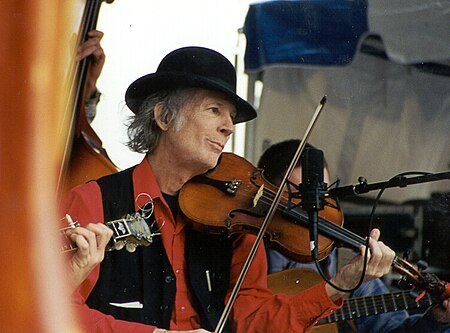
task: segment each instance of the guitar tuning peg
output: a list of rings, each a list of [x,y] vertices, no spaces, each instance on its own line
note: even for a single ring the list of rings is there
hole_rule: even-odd
[[[135,252],[136,251],[136,247],[138,247],[133,243],[127,243],[126,246],[126,250],[131,253]]]

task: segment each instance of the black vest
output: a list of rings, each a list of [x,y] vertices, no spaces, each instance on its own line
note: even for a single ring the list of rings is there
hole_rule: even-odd
[[[88,306],[119,319],[153,325],[162,328],[169,329],[176,291],[175,275],[168,259],[160,236],[154,236],[152,244],[146,247],[138,247],[134,253],[129,253],[124,249],[116,251],[107,252],[101,265],[99,278],[86,302]],[[200,317],[202,328],[213,331],[219,320],[224,308],[224,301],[229,285],[229,276],[231,257],[231,244],[232,240],[224,236],[206,234],[187,229],[186,236],[185,253],[187,265],[188,282],[193,298],[194,305]],[[134,205],[132,175],[134,167],[121,172],[101,178],[97,181],[101,189],[105,221],[121,218],[128,213],[134,213]],[[141,308],[124,308],[109,303],[126,303],[129,302],[138,302],[144,306]],[[207,283],[206,272],[208,270],[212,287],[210,292]],[[146,220],[150,226],[154,220],[153,216]],[[229,323],[223,332],[231,332]]]

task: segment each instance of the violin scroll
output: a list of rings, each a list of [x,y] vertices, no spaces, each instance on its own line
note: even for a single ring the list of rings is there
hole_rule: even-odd
[[[424,272],[427,266],[422,263],[424,262],[419,262],[417,268],[407,261],[396,256],[393,263],[393,269],[402,275],[402,277],[399,282],[399,287],[403,289],[413,289],[422,297],[427,292],[431,294],[438,295],[443,299],[450,297],[450,283],[440,280],[434,273]]]

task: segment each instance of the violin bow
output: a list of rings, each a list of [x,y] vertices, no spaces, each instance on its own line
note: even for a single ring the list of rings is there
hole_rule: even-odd
[[[320,101],[307,128],[303,138],[289,167],[286,172],[265,218],[258,233],[254,243],[244,264],[240,274],[222,314],[214,332],[217,333],[221,333],[224,327],[236,299],[237,295],[248,272],[250,266],[256,254],[258,248],[261,242],[270,222],[271,221],[282,196],[283,190],[288,179],[296,165],[306,145],[308,139],[326,102],[326,95]]]

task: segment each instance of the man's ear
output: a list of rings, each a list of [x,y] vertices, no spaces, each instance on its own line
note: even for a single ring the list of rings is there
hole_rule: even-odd
[[[164,103],[162,102],[158,103],[157,103],[154,108],[154,112],[155,120],[159,128],[163,131],[167,131],[169,127],[169,124],[166,118],[162,118],[161,115],[163,111],[163,109]]]

